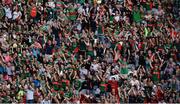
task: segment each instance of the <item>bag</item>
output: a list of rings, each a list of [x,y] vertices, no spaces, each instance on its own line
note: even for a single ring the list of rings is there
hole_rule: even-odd
[[[37,10],[36,7],[34,7],[32,8],[30,13],[31,17],[35,18],[37,14]]]

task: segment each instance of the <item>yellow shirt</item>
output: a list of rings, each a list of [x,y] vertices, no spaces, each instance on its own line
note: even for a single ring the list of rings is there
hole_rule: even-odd
[[[20,90],[17,95],[17,98],[19,101],[24,94],[24,91],[22,90]]]

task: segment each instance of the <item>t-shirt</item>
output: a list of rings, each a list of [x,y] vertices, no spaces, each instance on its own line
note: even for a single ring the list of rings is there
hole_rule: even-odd
[[[21,89],[18,93],[17,99],[19,99],[24,95],[24,91],[22,90]]]
[[[79,80],[75,80],[74,83],[75,89],[78,90],[81,88],[82,84],[83,83]]]
[[[6,57],[5,55],[5,61],[7,62],[11,61],[11,56],[7,55]]]
[[[98,34],[102,34],[103,32],[103,28],[100,24],[98,27]]]
[[[97,71],[99,66],[99,64],[92,64],[91,67],[94,71]]]
[[[34,91],[33,90],[29,90],[28,88],[26,96],[27,101],[28,100],[33,100],[34,98]]]
[[[107,91],[108,84],[105,82],[101,82],[100,85],[100,89],[102,93],[106,91]]]
[[[68,80],[62,80],[62,86],[65,90],[66,86],[68,86],[70,85],[70,81]]]
[[[73,43],[71,49],[71,51],[74,51],[77,46],[77,43]]]
[[[152,75],[152,80],[155,82],[159,81],[160,77],[160,73],[159,70],[155,69],[154,68]]]
[[[7,18],[10,19],[12,18],[12,10],[9,8],[4,8],[5,12]]]
[[[3,66],[0,66],[0,74],[4,73],[6,70]]]
[[[12,69],[11,67],[8,67],[6,68],[7,72],[8,75],[12,75],[13,74]]]
[[[19,12],[14,11],[16,12],[13,12],[13,20],[17,19],[18,17],[22,15],[22,14],[19,10]]]
[[[39,80],[35,80],[33,81],[36,87],[40,87],[40,81]]]
[[[84,79],[86,77],[84,76],[88,74],[88,70],[84,68],[81,68],[80,71],[80,77]]]
[[[113,80],[109,80],[108,82],[111,86],[112,89],[118,89],[118,82]]]
[[[133,20],[136,22],[140,22],[141,20],[141,15],[139,10],[137,11],[133,11]]]
[[[114,17],[112,14],[110,17],[110,23],[113,23]]]
[[[77,17],[77,15],[76,8],[69,8],[68,12],[69,10],[69,17],[67,17],[71,20],[75,20]]]
[[[128,74],[128,69],[126,68],[121,68],[121,74]]]
[[[57,91],[61,88],[59,88],[59,84],[60,83],[56,82],[51,83],[53,84],[53,90]]]

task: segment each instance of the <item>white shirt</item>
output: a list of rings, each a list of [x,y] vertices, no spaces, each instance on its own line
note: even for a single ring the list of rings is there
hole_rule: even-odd
[[[33,100],[34,98],[34,91],[33,90],[29,90],[28,88],[26,98],[28,100]]]
[[[7,72],[8,75],[12,75],[13,74],[12,69],[11,67],[8,67],[6,68]]]
[[[115,19],[117,23],[120,19],[120,17],[118,16],[113,17],[115,18]]]
[[[10,19],[12,18],[12,12],[10,8],[4,8],[5,12],[7,18]]]
[[[99,64],[92,64],[91,67],[91,69],[95,70],[93,71],[98,71]]]
[[[13,20],[17,19],[18,17],[22,15],[20,11],[18,12],[14,11],[13,14]]]
[[[89,74],[88,73],[87,69],[83,68],[81,68],[80,71],[80,77],[83,79],[85,79],[85,75]]]

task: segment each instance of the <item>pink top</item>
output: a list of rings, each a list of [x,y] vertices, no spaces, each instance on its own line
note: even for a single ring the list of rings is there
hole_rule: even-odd
[[[11,57],[8,55],[6,56],[5,57],[5,62],[7,62],[11,61]]]

